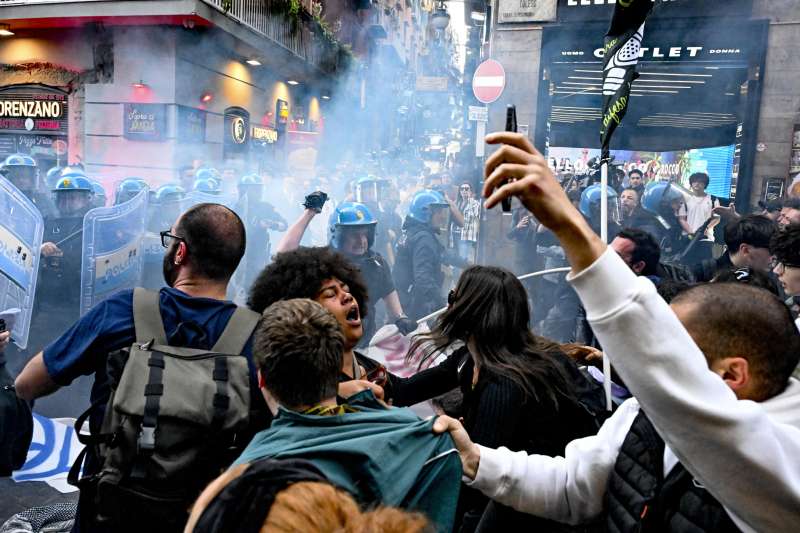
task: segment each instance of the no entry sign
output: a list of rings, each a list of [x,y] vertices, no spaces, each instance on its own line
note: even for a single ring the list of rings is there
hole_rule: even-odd
[[[477,100],[485,104],[489,104],[495,102],[501,95],[505,86],[505,72],[503,66],[496,60],[489,59],[480,64],[477,68],[474,75],[472,84],[473,88],[473,92]]]

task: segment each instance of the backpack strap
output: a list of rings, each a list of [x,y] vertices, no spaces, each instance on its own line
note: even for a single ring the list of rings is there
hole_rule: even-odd
[[[134,289],[133,300],[133,312],[136,341],[143,344],[152,340],[155,344],[164,345],[168,344],[163,322],[160,311],[160,293],[138,287]]]
[[[211,351],[223,354],[241,354],[251,335],[262,315],[243,307],[237,307],[219,338]]]

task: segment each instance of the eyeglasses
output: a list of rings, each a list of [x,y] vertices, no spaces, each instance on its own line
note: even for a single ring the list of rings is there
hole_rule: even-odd
[[[465,185],[460,187],[461,190],[471,190],[471,187],[469,185]]]
[[[772,270],[784,271],[787,267],[790,268],[795,268],[800,269],[800,265],[776,260],[773,260],[770,266]]]
[[[186,239],[175,235],[170,232],[170,230],[165,231],[161,231],[160,235],[162,247],[167,248],[171,245],[173,240],[186,243]]]

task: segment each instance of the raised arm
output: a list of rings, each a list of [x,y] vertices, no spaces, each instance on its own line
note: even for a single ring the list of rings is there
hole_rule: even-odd
[[[505,145],[487,160],[484,194],[489,197],[486,207],[491,207],[507,197],[516,196],[558,237],[573,268],[571,279],[581,298],[594,331],[608,356],[661,435],[683,464],[731,513],[738,523],[758,531],[792,531],[800,519],[800,429],[774,420],[757,403],[738,400],[722,379],[709,371],[705,358],[676,316],[648,280],[636,277],[617,255],[610,251],[589,228],[572,205],[547,167],[545,160],[524,137],[509,132],[487,136],[488,143]],[[769,497],[762,497],[754,504],[753,489],[769,490]],[[518,180],[507,184],[508,177]]]
[[[294,250],[298,248],[303,237],[310,223],[318,213],[312,209],[306,209],[301,215],[296,222],[291,225],[282,237],[276,248],[276,253],[286,252]]]

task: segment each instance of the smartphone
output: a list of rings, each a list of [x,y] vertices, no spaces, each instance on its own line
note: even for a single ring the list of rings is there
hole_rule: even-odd
[[[518,128],[516,112],[516,108],[515,105],[508,105],[507,109],[506,118],[506,122],[505,131],[512,132],[517,132]],[[510,213],[512,205],[511,198],[507,198],[502,201],[502,211],[506,213]]]

